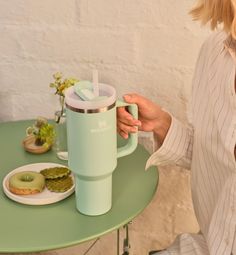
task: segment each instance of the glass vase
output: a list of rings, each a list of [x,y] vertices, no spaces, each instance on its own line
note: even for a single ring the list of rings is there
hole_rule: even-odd
[[[67,142],[66,123],[66,115],[65,111],[56,111],[55,114],[55,131],[56,133],[55,144],[54,144],[57,157],[62,160],[68,160]]]

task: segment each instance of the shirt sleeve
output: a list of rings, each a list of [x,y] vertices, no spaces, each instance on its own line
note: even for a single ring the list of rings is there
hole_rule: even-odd
[[[188,125],[188,127],[184,125],[179,121],[172,116],[172,122],[166,137],[162,145],[159,147],[156,141],[155,148],[155,152],[151,155],[146,164],[146,171],[150,166],[154,165],[158,166],[173,163],[185,168],[190,169],[192,157],[193,137],[193,127]],[[155,138],[154,136],[154,140],[157,141]]]

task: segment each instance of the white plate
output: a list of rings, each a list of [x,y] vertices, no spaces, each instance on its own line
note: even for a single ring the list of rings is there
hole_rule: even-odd
[[[66,192],[60,193],[53,192],[49,191],[46,187],[41,193],[30,195],[18,195],[14,194],[9,191],[9,179],[13,174],[24,171],[33,171],[38,172],[46,168],[54,167],[58,166],[59,167],[64,167],[66,166],[54,163],[34,163],[36,164],[31,164],[25,165],[15,169],[12,171],[7,175],[5,177],[3,181],[3,189],[5,194],[11,199],[15,201],[23,204],[34,205],[40,205],[51,204],[60,201],[64,199],[73,193],[75,188],[75,184],[68,190]],[[73,175],[71,175],[72,178],[74,183],[75,183]]]

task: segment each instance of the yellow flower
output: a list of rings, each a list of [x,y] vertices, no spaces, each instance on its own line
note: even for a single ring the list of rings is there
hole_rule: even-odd
[[[56,94],[63,97],[66,95],[64,95],[65,89],[66,89],[72,86],[77,82],[78,82],[78,79],[74,78],[67,78],[63,80],[62,77],[63,77],[61,72],[56,72],[58,73],[53,74],[53,77],[55,81],[49,85],[51,87],[56,89],[55,95]]]
[[[58,80],[62,78],[62,73],[60,72],[58,72],[54,74],[53,77],[55,80]]]

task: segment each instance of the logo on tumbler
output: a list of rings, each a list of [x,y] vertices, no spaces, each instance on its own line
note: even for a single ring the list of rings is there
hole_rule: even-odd
[[[107,124],[106,120],[101,120],[99,121],[98,122],[98,127],[93,129],[91,129],[91,133],[94,133],[103,132],[108,130],[112,127],[111,126]]]
[[[106,121],[102,120],[103,121],[99,121],[98,124],[99,128],[102,129],[107,127],[107,125]]]

